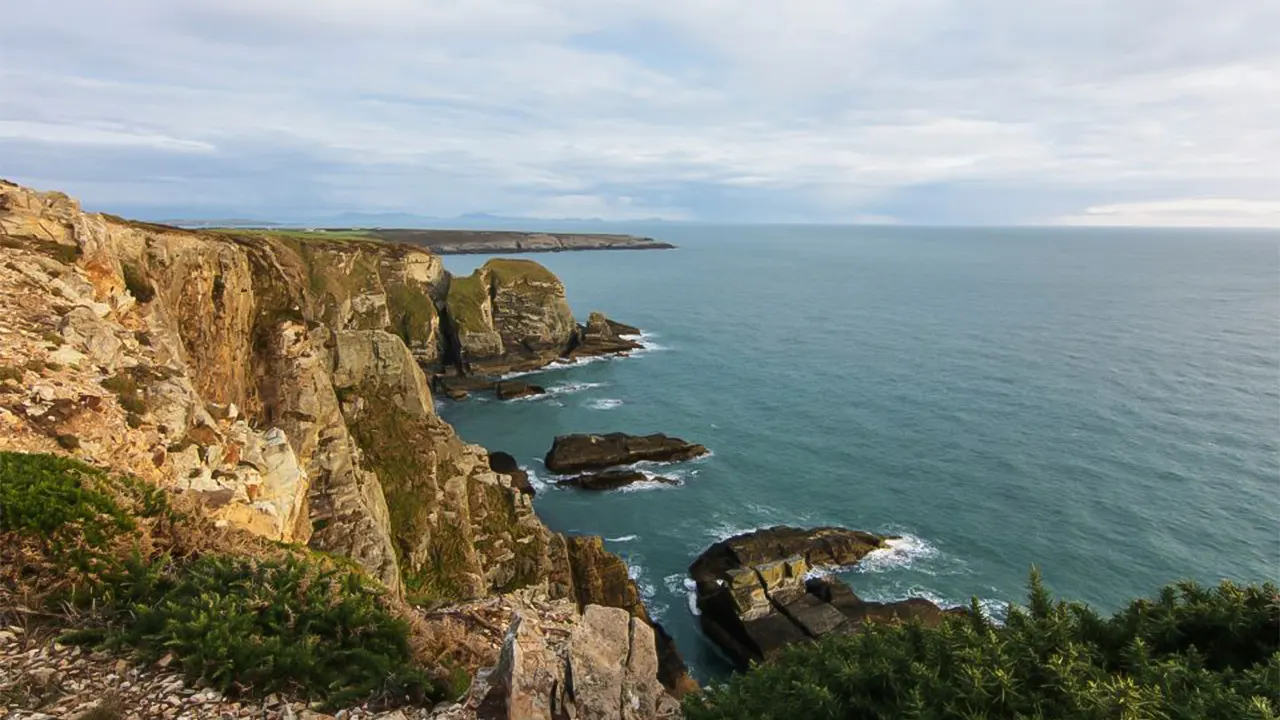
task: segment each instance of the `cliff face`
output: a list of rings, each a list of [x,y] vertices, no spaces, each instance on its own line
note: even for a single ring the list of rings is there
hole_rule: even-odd
[[[558,278],[528,261],[493,261],[471,278],[450,280],[437,257],[415,248],[365,241],[320,242],[258,235],[187,231],[83,213],[69,197],[0,184],[0,449],[67,452],[196,497],[216,519],[278,541],[301,543],[351,558],[391,589],[421,603],[437,604],[536,587],[549,597],[625,607],[639,616],[643,611],[580,579],[597,574],[598,555],[569,552],[573,542],[546,529],[509,475],[491,471],[486,449],[464,443],[435,412],[427,372],[439,371],[451,356],[490,367],[527,367],[548,362],[564,352],[576,329]]]

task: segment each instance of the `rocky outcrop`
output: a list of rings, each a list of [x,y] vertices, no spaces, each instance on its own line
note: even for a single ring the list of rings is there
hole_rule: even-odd
[[[707,454],[708,450],[703,446],[661,434],[637,436],[620,433],[600,434],[580,434],[557,436],[545,459],[545,465],[551,472],[562,474],[604,469],[642,461],[661,462],[677,462],[693,459]]]
[[[642,482],[654,482],[672,485],[680,485],[678,480],[658,476],[650,477],[639,471],[624,469],[618,469],[583,475],[558,481],[557,485],[597,491],[612,490]]]
[[[626,353],[643,348],[641,344],[629,338],[639,335],[639,329],[611,321],[599,312],[591,312],[586,324],[578,326],[569,351],[569,357],[587,357],[591,356]]]
[[[566,717],[587,720],[651,720],[680,717],[679,703],[656,681],[657,661],[654,631],[648,624],[620,609],[588,604],[580,613],[571,604],[534,613],[518,611],[509,627],[496,666],[480,674],[463,703],[440,711],[439,720],[468,720],[472,718],[519,720],[559,720]]]
[[[920,598],[894,603],[867,603],[858,598],[846,584],[834,577],[809,577],[814,570],[853,566],[869,553],[884,547],[888,537],[834,527],[808,529],[776,527],[739,535],[714,544],[691,564],[690,573],[695,583],[702,630],[742,668],[770,657],[789,644],[808,642],[825,635],[856,632],[868,621],[896,621],[913,617],[927,623],[937,623],[944,611]]]
[[[555,276],[540,265],[528,260],[495,259],[487,262],[470,276],[451,280],[446,301],[451,336],[458,365],[467,374],[498,374],[541,367],[559,358],[570,344],[576,325],[566,299],[564,286]]]

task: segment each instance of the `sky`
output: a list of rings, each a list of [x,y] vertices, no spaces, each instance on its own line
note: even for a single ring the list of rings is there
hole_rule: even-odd
[[[439,217],[479,212],[524,217],[841,223],[1280,226],[1280,0],[449,0],[42,0],[6,5],[0,25],[0,177],[77,196],[86,207],[142,217],[307,218],[346,212],[404,212]]]

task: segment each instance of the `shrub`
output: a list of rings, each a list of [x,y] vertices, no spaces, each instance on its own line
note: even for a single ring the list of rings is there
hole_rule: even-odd
[[[1107,718],[1242,718],[1273,719],[1280,710],[1280,603],[1275,585],[1242,587],[1226,582],[1211,590],[1187,583],[1165,588],[1155,600],[1137,600],[1108,619],[1083,605],[1052,600],[1033,570],[1028,608],[1011,608],[1005,625],[997,626],[982,617],[975,603],[968,616],[951,618],[938,627],[871,625],[861,634],[826,638],[815,644],[789,647],[777,658],[685,702],[688,720],[743,718],[1053,718],[1089,720]]]
[[[250,544],[263,552],[252,556],[231,552],[241,546],[227,541],[213,551],[210,539],[192,541],[191,535],[203,532],[200,519],[179,514],[168,504],[166,493],[136,478],[109,473],[71,459],[49,455],[0,452],[0,581],[33,584],[47,599],[51,617],[72,607],[79,613],[63,641],[131,651],[147,662],[171,652],[190,681],[206,683],[230,694],[261,695],[279,691],[335,705],[359,701],[393,703],[442,699],[457,677],[435,679],[420,668],[411,645],[411,630],[381,589],[363,577],[350,560],[337,561],[297,548]],[[43,559],[32,560],[28,548],[37,548]]]
[[[216,554],[181,563],[163,557],[149,562],[135,555],[102,576],[92,595],[106,630],[67,638],[95,641],[112,648],[132,648],[143,661],[153,661],[172,651],[189,681],[205,683],[231,694],[283,692],[321,699],[335,705],[374,698],[400,701],[440,696],[424,672],[413,663],[407,623],[389,613],[380,602],[381,592],[350,570],[328,567],[290,554],[270,560]]]

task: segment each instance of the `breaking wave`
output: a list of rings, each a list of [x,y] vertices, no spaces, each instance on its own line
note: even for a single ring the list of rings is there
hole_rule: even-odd
[[[585,407],[595,410],[610,410],[618,407],[623,404],[623,400],[612,398],[602,398],[593,400],[585,403]]]

